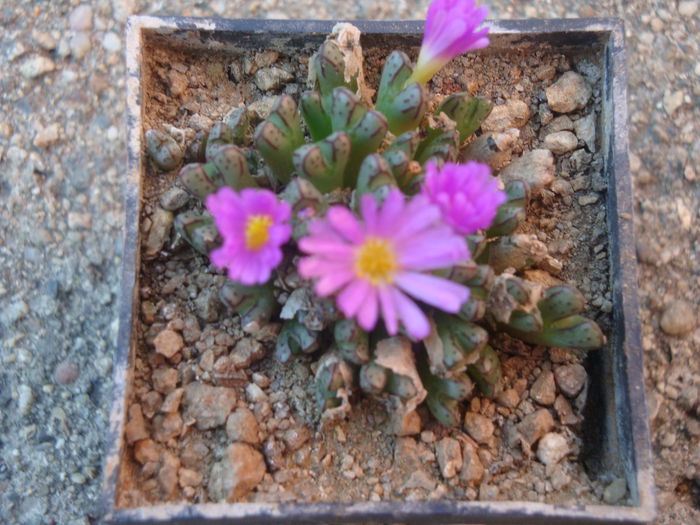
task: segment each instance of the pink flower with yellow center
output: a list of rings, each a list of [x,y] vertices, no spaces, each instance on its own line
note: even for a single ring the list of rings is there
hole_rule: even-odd
[[[474,0],[434,0],[429,7],[426,18],[423,40],[416,66],[408,83],[417,82],[423,84],[427,83],[434,74],[442,68],[451,60],[457,56],[468,51],[486,47],[489,43],[487,36],[488,28],[477,29],[487,17],[488,11],[486,7],[476,7]]]
[[[228,187],[223,187],[217,193],[209,195],[205,205],[213,217],[217,228],[223,239],[223,243],[221,247],[212,251],[210,257],[212,264],[218,268],[227,268],[229,278],[245,285],[263,284],[269,280],[273,269],[281,262],[283,255],[281,247],[291,238],[291,227],[288,223],[291,215],[291,209],[288,203],[279,201],[271,191],[259,189],[245,189],[238,193]]]
[[[499,206],[507,200],[506,193],[498,188],[498,180],[492,176],[490,167],[485,164],[472,161],[465,164],[446,163],[440,171],[432,161],[426,165],[426,175],[422,190],[423,195],[440,208],[443,216],[443,220],[449,224],[461,235],[467,235],[490,226],[496,216]]]
[[[469,252],[464,239],[454,233],[450,227],[440,221],[440,211],[421,194],[405,203],[403,193],[393,189],[379,209],[373,195],[364,195],[360,202],[360,221],[345,207],[337,206],[330,208],[325,218],[312,222],[309,227],[310,234],[299,241],[299,248],[308,255],[299,262],[299,271],[303,278],[316,279],[315,292],[324,298],[338,292],[337,304],[347,318],[356,318],[359,325],[368,331],[373,329],[380,314],[390,335],[397,334],[400,321],[408,334],[417,339],[426,338],[430,331],[430,325],[425,314],[411,297],[427,304],[454,314],[469,297],[469,288],[430,274],[431,270],[450,267],[469,258]]]

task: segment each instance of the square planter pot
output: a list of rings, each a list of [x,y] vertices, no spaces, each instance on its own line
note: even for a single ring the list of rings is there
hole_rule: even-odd
[[[115,397],[110,419],[104,474],[105,523],[312,523],[325,522],[520,523],[556,524],[571,523],[646,523],[655,519],[654,482],[645,403],[637,292],[632,193],[627,154],[626,72],[622,22],[613,19],[500,21],[491,23],[491,49],[525,49],[541,46],[566,54],[587,51],[603,57],[599,130],[603,161],[603,174],[609,187],[606,196],[612,300],[612,324],[609,351],[592,352],[586,362],[590,383],[582,452],[588,469],[596,476],[608,472],[623,473],[630,495],[631,505],[559,505],[518,501],[469,501],[314,503],[163,504],[133,508],[117,508],[120,472],[127,449],[124,432],[127,403],[134,367],[135,329],[139,308],[140,231],[142,180],[145,165],[143,139],[144,126],[142,101],[145,95],[142,72],[151,44],[203,55],[283,44],[287,49],[320,44],[336,22],[328,21],[275,21],[132,17],[128,25],[127,52],[128,80],[128,173],[125,189],[125,233],[118,347],[114,362]],[[363,47],[388,46],[392,49],[420,45],[423,22],[354,22],[363,33]]]

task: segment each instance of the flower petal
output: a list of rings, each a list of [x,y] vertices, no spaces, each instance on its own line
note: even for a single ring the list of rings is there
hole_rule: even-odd
[[[431,329],[428,319],[418,306],[397,288],[393,287],[390,290],[394,306],[395,305],[403,325],[407,333],[412,337],[419,340],[423,339],[429,335]]]
[[[468,300],[470,291],[467,287],[445,279],[431,275],[412,272],[404,272],[396,276],[396,283],[401,289],[410,295],[430,305],[450,313],[457,313],[460,309],[463,303]]]
[[[454,234],[446,235],[430,235],[431,229],[425,234],[420,236],[409,242],[401,243],[398,262],[401,267],[412,270],[431,270],[449,267],[469,259],[470,255],[465,239]]]
[[[365,331],[371,331],[374,327],[377,321],[378,313],[378,299],[377,290],[374,288],[370,288],[368,293],[358,313],[357,322]]]
[[[378,219],[379,225],[379,233],[385,236],[388,236],[396,231],[397,226],[401,221],[404,208],[404,196],[399,190],[391,190],[387,196],[380,210]]]
[[[360,309],[371,289],[371,285],[363,279],[354,279],[339,295],[337,301],[339,307],[347,318],[353,318]]]
[[[360,204],[360,210],[365,226],[366,233],[372,234],[376,233],[378,223],[376,198],[371,194],[366,194],[361,197]]]
[[[382,316],[388,333],[395,336],[398,331],[398,321],[396,307],[393,301],[393,297],[391,293],[390,287],[385,286],[378,289],[378,294],[382,312]]]
[[[328,222],[333,226],[335,230],[352,243],[360,243],[364,237],[364,231],[360,226],[355,216],[351,213],[349,209],[342,206],[333,206],[328,211],[326,215]]]
[[[334,293],[347,284],[355,277],[354,273],[350,270],[342,270],[338,268],[334,271],[329,271],[322,274],[320,279],[316,284],[314,288],[315,292],[322,297],[326,297]]]

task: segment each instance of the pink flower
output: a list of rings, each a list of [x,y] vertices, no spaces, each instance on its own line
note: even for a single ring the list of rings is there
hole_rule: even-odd
[[[355,318],[363,329],[372,331],[381,313],[389,335],[397,334],[399,320],[407,333],[417,339],[425,338],[431,332],[427,317],[408,295],[447,312],[456,313],[469,296],[469,288],[430,274],[431,270],[448,267],[469,258],[469,252],[464,239],[456,235],[450,227],[440,221],[440,211],[420,194],[405,204],[402,192],[392,190],[379,210],[374,195],[363,195],[360,204],[360,221],[347,208],[339,206],[331,207],[324,219],[312,222],[309,227],[310,235],[299,240],[299,248],[310,255],[299,262],[299,272],[304,278],[317,280],[314,291],[323,298],[338,292],[337,304],[347,318]]]
[[[488,28],[477,29],[489,13],[486,7],[476,8],[474,0],[434,0],[431,4],[427,13],[423,40],[416,66],[412,75],[408,82],[417,82],[424,84],[453,58],[468,51],[486,47],[489,43],[487,36]]]
[[[218,268],[228,268],[228,277],[245,285],[263,284],[269,280],[272,271],[281,261],[283,256],[281,247],[291,237],[291,226],[287,223],[291,215],[291,209],[288,203],[279,201],[270,190],[244,189],[238,193],[228,187],[222,187],[217,193],[209,195],[206,201],[206,207],[212,215],[223,240],[221,247],[211,252],[210,257],[212,264]]]
[[[444,221],[451,225],[458,234],[467,235],[490,226],[496,215],[499,206],[505,202],[507,197],[504,191],[498,189],[497,179],[491,175],[491,171],[488,165],[472,161],[462,165],[447,162],[439,172],[434,162],[428,163],[426,167],[426,176],[422,191],[423,195],[440,208]]]

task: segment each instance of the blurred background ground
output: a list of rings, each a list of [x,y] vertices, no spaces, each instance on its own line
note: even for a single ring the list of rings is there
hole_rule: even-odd
[[[377,2],[252,0],[203,2],[122,0],[3,2],[0,8],[0,274],[0,523],[92,524],[99,515],[102,443],[111,397],[111,359],[116,326],[122,227],[122,184],[125,168],[124,26],[129,14],[278,18],[415,19],[423,18],[428,1]],[[697,314],[700,299],[700,239],[698,223],[700,166],[699,115],[700,84],[699,45],[700,7],[697,0],[539,0],[490,0],[491,18],[619,16],[625,20],[629,60],[630,157],[635,186],[637,245],[647,384],[660,512],[658,524],[700,523],[700,359],[694,358],[700,348]]]

